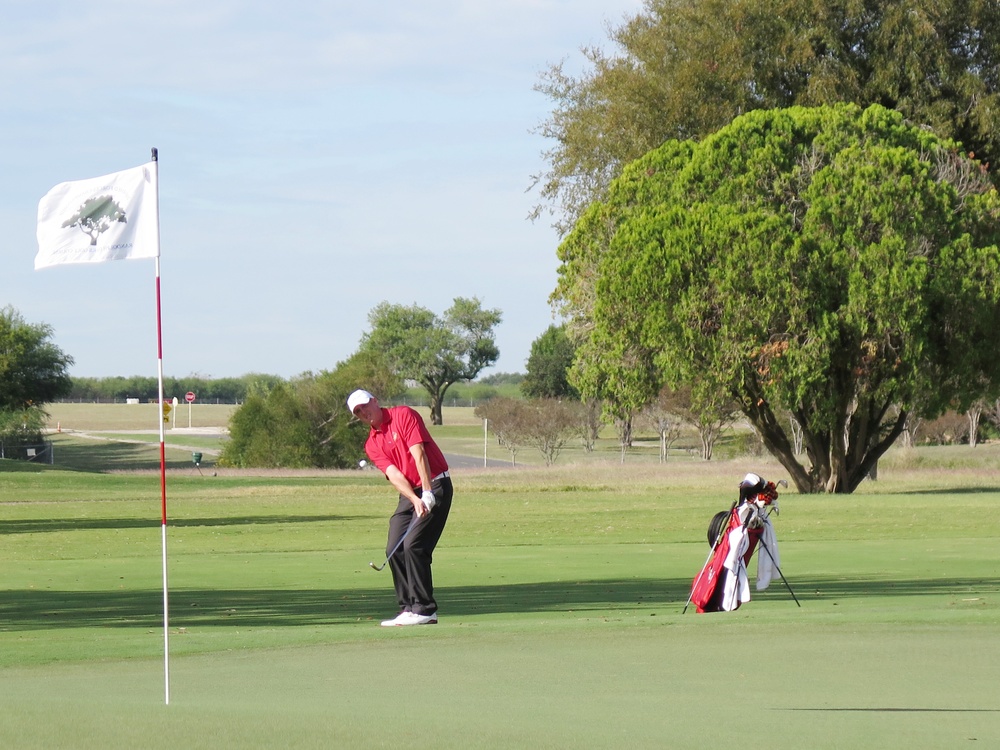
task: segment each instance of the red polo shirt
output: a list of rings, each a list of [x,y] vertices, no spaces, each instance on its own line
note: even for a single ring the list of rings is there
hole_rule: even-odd
[[[432,478],[449,469],[447,461],[430,435],[420,415],[408,406],[382,408],[383,421],[378,429],[372,427],[365,445],[365,451],[371,461],[385,474],[390,465],[396,466],[403,474],[413,487],[421,486],[421,481],[416,464],[409,449],[413,444],[422,443],[429,462]]]

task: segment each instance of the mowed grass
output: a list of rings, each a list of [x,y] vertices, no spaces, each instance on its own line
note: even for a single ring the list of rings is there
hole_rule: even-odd
[[[688,748],[753,744],[774,748],[946,748],[1000,746],[1000,690],[995,682],[1000,646],[997,448],[899,452],[884,460],[879,479],[849,497],[783,495],[776,524],[783,571],[802,606],[798,608],[779,578],[735,613],[682,614],[692,579],[705,560],[707,520],[732,502],[736,483],[748,469],[778,479],[782,469],[762,458],[704,462],[677,456],[663,465],[633,457],[510,468],[455,470],[456,504],[434,562],[442,623],[419,629],[381,629],[376,623],[395,612],[389,572],[375,573],[366,563],[384,560],[385,526],[395,500],[382,476],[370,471],[328,472],[319,476],[213,476],[179,466],[168,475],[170,612],[170,706],[164,704],[160,491],[157,473],[99,473],[106,459],[53,467],[0,463],[0,745],[13,748],[298,748],[431,746],[441,748]],[[101,440],[75,449],[99,453],[112,447]]]
[[[140,429],[159,430],[159,405],[155,403],[127,404],[91,403],[58,403],[46,405],[46,410],[49,415],[48,426],[50,430],[77,431],[128,431]],[[186,403],[182,401],[172,413],[173,420],[164,429],[168,435],[172,428],[202,428],[227,426],[230,417],[238,407],[230,404]]]

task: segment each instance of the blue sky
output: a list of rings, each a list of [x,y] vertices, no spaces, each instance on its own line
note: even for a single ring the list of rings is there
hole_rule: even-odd
[[[531,343],[554,321],[548,299],[556,280],[558,237],[546,217],[532,223],[526,217],[539,196],[528,188],[549,143],[531,131],[549,113],[551,102],[533,90],[541,71],[559,60],[580,71],[583,45],[607,46],[607,27],[640,10],[642,0],[389,0],[368,4],[335,0],[99,0],[55,2],[6,3],[0,28],[0,194],[0,306],[13,305],[29,322],[50,324],[55,344],[75,359],[73,376],[154,375],[156,371],[154,263],[146,259],[33,270],[37,202],[55,183],[105,175],[149,161],[151,146],[159,149],[164,372],[174,376],[228,377],[256,371],[287,376],[332,368],[356,350],[370,310],[380,302],[420,305],[442,314],[456,296],[475,297],[504,314],[496,336],[502,356],[491,372],[523,372]]]

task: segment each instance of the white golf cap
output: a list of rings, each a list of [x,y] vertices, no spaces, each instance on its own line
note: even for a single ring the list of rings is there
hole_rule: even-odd
[[[374,396],[366,390],[358,389],[351,393],[347,400],[347,407],[353,415],[357,406],[366,404],[373,400]]]
[[[748,473],[741,482],[739,486],[742,487],[753,487],[758,485],[762,483],[763,481],[761,477],[753,473]]]

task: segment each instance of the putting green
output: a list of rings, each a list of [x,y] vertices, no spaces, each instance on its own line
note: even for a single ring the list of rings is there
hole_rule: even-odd
[[[1000,711],[996,701],[995,670],[1000,648],[994,627],[907,627],[880,625],[861,628],[853,621],[820,624],[792,617],[779,624],[757,622],[758,615],[740,614],[658,618],[611,618],[572,614],[537,616],[501,623],[473,618],[432,627],[375,632],[369,641],[286,649],[225,652],[173,659],[171,674],[172,705],[163,705],[162,664],[154,660],[92,663],[0,672],[0,696],[5,710],[0,737],[5,747],[296,748],[432,746],[443,748],[700,747],[707,741],[728,748],[752,742],[771,748],[951,748],[976,740],[976,748],[1000,743]]]

